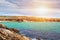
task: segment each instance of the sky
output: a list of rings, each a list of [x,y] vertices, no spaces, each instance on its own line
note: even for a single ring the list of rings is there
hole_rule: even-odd
[[[54,17],[57,18],[55,17],[60,18],[60,0],[0,0],[0,16],[33,16],[46,17]]]

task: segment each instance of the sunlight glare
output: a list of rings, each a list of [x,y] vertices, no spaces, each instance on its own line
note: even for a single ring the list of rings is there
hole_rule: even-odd
[[[35,12],[43,15],[47,13],[48,13],[49,9],[50,8],[43,6],[39,6],[41,7],[35,8]]]

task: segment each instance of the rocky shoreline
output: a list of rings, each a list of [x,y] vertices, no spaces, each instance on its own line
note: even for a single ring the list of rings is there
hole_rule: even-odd
[[[1,24],[0,25],[0,40],[31,40],[31,38],[25,36],[21,34],[20,34],[18,30],[13,28],[7,28],[5,25]]]
[[[0,24],[0,40],[42,40],[39,38],[35,38],[33,39],[24,35],[21,34],[20,31],[14,28],[7,28],[4,24]]]

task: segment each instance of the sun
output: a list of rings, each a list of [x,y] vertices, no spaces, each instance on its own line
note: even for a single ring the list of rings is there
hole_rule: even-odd
[[[35,12],[43,15],[48,13],[49,9],[50,8],[43,6],[39,6],[41,7],[35,8]]]

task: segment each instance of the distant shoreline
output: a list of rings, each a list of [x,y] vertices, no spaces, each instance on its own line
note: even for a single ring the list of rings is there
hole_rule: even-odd
[[[1,22],[19,22],[17,21],[0,21]],[[36,22],[34,21],[22,21],[25,22]],[[48,22],[48,21],[47,20],[47,22]],[[49,22],[50,22],[50,21],[49,20]],[[54,22],[54,21],[53,20],[53,22]]]
[[[9,21],[16,22],[60,22],[60,18],[47,18],[37,17],[29,16],[31,17],[27,16],[0,16],[0,21],[7,22],[11,22]]]

